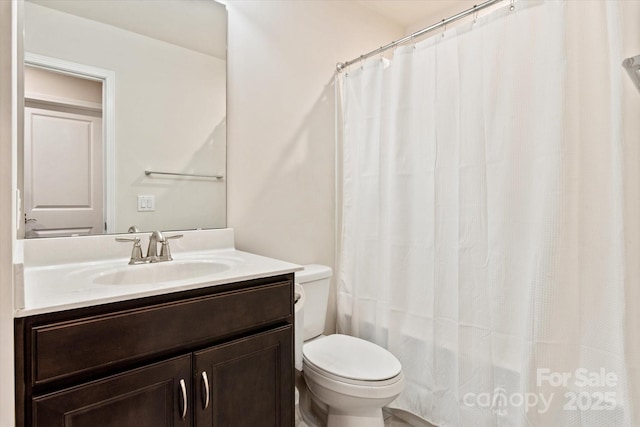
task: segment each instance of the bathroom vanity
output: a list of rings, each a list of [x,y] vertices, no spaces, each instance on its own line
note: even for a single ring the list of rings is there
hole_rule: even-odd
[[[293,282],[295,265],[233,250],[199,253],[200,259],[215,259],[223,253],[238,260],[235,267],[204,279],[156,283],[154,288],[123,296],[95,297],[105,285],[88,286],[93,300],[46,308],[37,306],[38,299],[32,299],[15,320],[17,427],[82,426],[157,427],[161,426],[278,427],[294,426],[293,341]],[[28,295],[30,282],[36,273],[28,275],[25,285]],[[70,295],[85,292],[77,287],[66,291]],[[52,268],[43,267],[49,277],[57,277]],[[140,266],[125,266],[122,271],[132,271]],[[136,286],[114,285],[130,289]],[[116,292],[111,285],[106,291]]]

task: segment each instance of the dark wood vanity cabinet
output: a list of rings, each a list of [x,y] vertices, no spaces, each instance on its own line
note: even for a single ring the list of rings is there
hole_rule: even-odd
[[[187,390],[191,388],[191,358],[187,355],[111,377],[75,387],[33,398],[33,406],[32,425],[42,427],[56,427],[63,426],[86,427],[110,426],[135,427],[187,426],[191,424],[192,417],[188,407],[189,403]],[[184,398],[181,392],[184,383]]]
[[[157,427],[168,426],[247,427],[293,427],[293,274],[279,276],[85,308],[16,319],[16,367],[17,427],[102,427]]]
[[[292,426],[292,407],[290,399],[282,395],[290,393],[289,387],[284,384],[289,375],[284,373],[290,369],[288,357],[282,357],[292,351],[291,326],[266,333],[249,337],[194,353],[196,394],[194,415],[195,425],[200,427],[223,426],[245,427],[262,426]]]

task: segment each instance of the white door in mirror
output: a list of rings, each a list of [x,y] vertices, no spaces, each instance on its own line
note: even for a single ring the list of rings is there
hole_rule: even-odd
[[[103,153],[102,136],[102,119],[91,113],[79,114],[56,110],[26,107],[24,116],[25,124],[24,145],[25,165],[25,211],[27,222],[26,237],[54,237],[93,234],[100,234],[104,233],[102,178]]]

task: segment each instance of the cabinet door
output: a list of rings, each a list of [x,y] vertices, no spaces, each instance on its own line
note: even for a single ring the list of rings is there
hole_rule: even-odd
[[[38,427],[117,427],[141,427],[190,426],[192,422],[189,398],[191,394],[191,354],[152,365],[65,390],[33,398],[33,426]]]
[[[195,408],[196,427],[293,427],[293,349],[292,326],[290,325],[275,330],[255,335],[195,353],[194,364]]]

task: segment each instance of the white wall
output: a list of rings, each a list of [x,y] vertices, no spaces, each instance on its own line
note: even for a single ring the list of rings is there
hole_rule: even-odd
[[[333,75],[336,63],[354,58],[403,35],[402,29],[352,2],[338,1],[229,1],[228,112],[228,225],[235,228],[237,248],[301,264],[318,263],[334,266],[334,101]],[[335,291],[331,292],[327,332],[335,328]]]
[[[146,178],[144,169],[205,174],[225,174],[225,99],[226,69],[224,61],[198,52],[32,3],[25,2],[25,49],[30,52],[105,69],[115,71],[116,171],[116,231],[124,232],[133,224],[144,230],[225,226],[224,202],[226,197],[224,182],[209,180],[178,180],[174,178]],[[137,195],[156,195],[156,212],[137,213]]]

